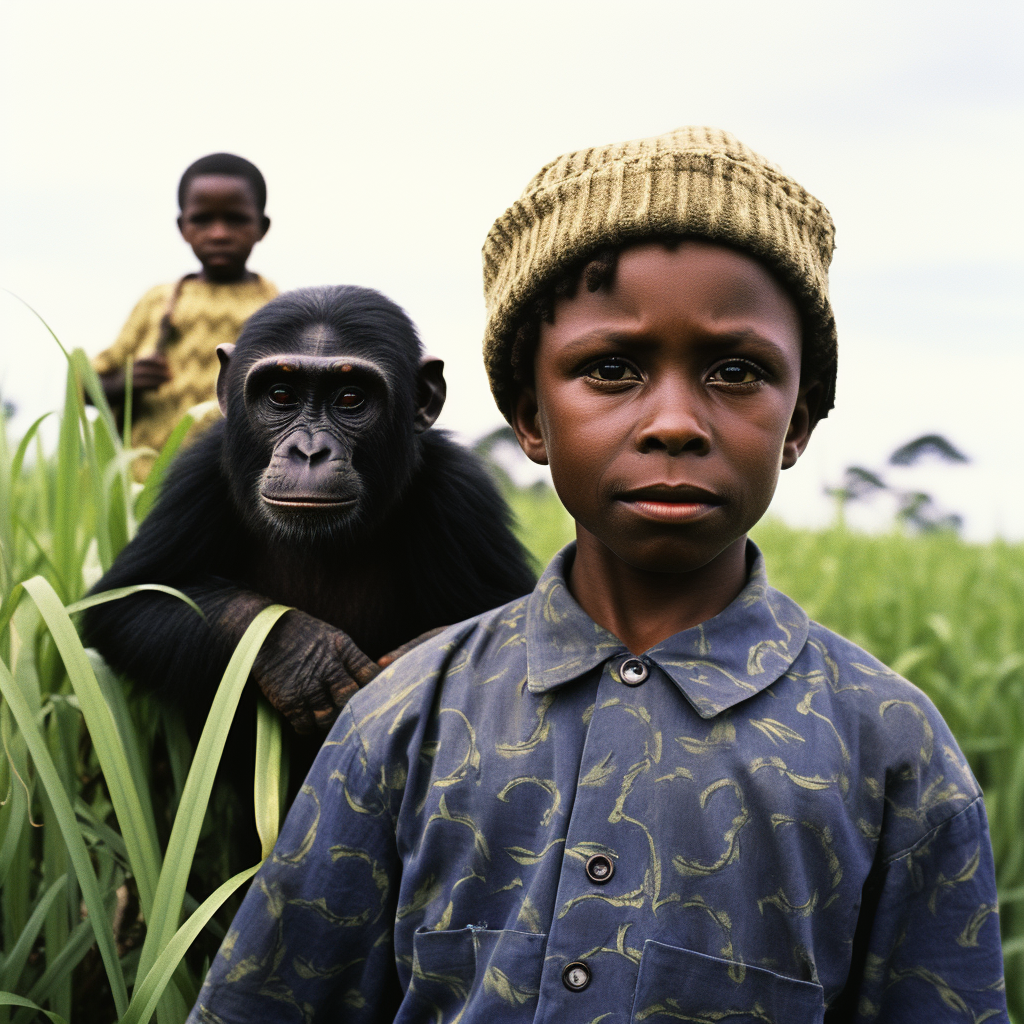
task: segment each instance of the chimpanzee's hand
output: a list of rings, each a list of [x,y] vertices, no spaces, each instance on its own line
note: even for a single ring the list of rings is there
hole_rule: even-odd
[[[448,627],[440,626],[428,631],[409,641],[392,651],[378,659],[377,664],[381,669],[386,668],[403,655],[407,653],[425,641],[438,634]]]
[[[297,609],[292,609],[278,622],[254,663],[252,675],[269,701],[301,735],[330,727],[342,707],[355,692],[382,670],[360,650],[347,634]]]

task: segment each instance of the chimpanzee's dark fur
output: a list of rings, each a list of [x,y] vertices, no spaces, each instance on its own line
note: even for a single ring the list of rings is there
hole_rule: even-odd
[[[195,729],[204,719],[237,637],[260,605],[246,604],[246,596],[291,605],[322,621],[325,635],[342,630],[373,660],[432,628],[457,622],[529,591],[534,581],[523,550],[510,530],[508,508],[476,457],[438,430],[413,427],[421,349],[414,327],[402,311],[382,295],[364,288],[304,289],[281,296],[250,318],[232,355],[227,382],[227,417],[176,458],[156,505],[94,592],[140,583],[163,583],[183,590],[205,610],[206,622],[173,596],[145,592],[92,608],[85,616],[85,635],[115,670],[184,711]],[[372,363],[386,383],[386,410],[363,432],[358,425],[344,436],[352,463],[341,471],[359,488],[358,508],[335,523],[330,512],[313,512],[292,528],[261,511],[258,484],[277,443],[253,413],[243,392],[246,369],[271,355],[324,358],[325,354]],[[267,639],[271,649],[283,624],[296,613],[288,613]]]

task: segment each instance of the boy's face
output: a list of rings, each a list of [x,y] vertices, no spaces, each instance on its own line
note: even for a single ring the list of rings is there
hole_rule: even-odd
[[[202,264],[204,276],[209,280],[223,282],[237,281],[246,274],[246,262],[255,244],[264,237],[270,222],[258,209],[248,182],[244,178],[224,175],[202,175],[194,178],[189,184],[178,225],[182,235]]]
[[[541,324],[533,387],[524,389],[517,402],[513,425],[526,454],[536,462],[550,464],[555,489],[583,535],[587,533],[614,556],[636,568],[660,572],[688,572],[705,566],[741,537],[763,516],[773,496],[780,468],[791,467],[807,443],[811,429],[807,389],[800,386],[801,335],[798,311],[786,292],[755,259],[721,246],[693,239],[671,250],[652,242],[623,250],[612,286],[591,294],[582,285],[575,297],[558,300],[553,324]]]

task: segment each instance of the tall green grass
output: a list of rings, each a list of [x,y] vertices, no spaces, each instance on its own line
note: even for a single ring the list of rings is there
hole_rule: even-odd
[[[85,591],[129,539],[152,502],[168,460],[191,424],[184,420],[141,492],[130,480],[132,452],[118,430],[83,353],[68,354],[69,375],[56,452],[44,453],[35,423],[15,445],[0,426],[0,857],[0,1023],[54,1020],[180,1023],[197,993],[204,969],[202,953],[224,932],[216,912],[256,868],[211,883],[212,893],[200,902],[187,890],[200,857],[214,773],[237,699],[259,645],[283,609],[268,609],[253,623],[230,662],[203,735],[193,752],[181,725],[126,695],[101,661],[83,649],[72,623]],[[1024,622],[1024,545],[968,545],[948,535],[864,537],[838,528],[821,532],[800,531],[768,520],[756,530],[774,584],[792,595],[818,620],[855,640],[925,689],[946,716],[985,790],[996,857],[1010,1005],[1018,1019],[1024,1019]],[[549,487],[508,488],[507,493],[538,568],[573,534],[572,523]],[[280,719],[264,707],[259,715],[253,810],[265,856],[276,838],[280,809]],[[165,777],[157,778],[156,761],[166,763]],[[87,411],[83,391],[96,403]]]
[[[134,455],[116,427],[96,377],[82,351],[68,353],[68,384],[55,455],[43,453],[36,421],[13,450],[3,422],[0,431],[0,801],[0,1024],[23,1024],[42,1015],[55,1022],[96,1017],[109,1002],[107,1020],[143,1024],[156,1015],[161,1024],[180,1024],[197,995],[204,967],[187,962],[185,954],[205,927],[219,933],[213,917],[228,897],[254,873],[258,864],[222,882],[200,905],[186,892],[209,803],[215,772],[240,695],[259,647],[285,608],[275,605],[257,615],[232,656],[194,753],[181,727],[126,698],[123,687],[81,644],[70,616],[98,600],[120,600],[141,588],[128,588],[82,601],[87,579],[109,567],[153,499],[161,471],[191,422],[182,423],[143,490],[133,487],[129,470]],[[264,711],[259,716],[253,810],[266,856],[277,834],[280,809],[280,718]],[[169,836],[162,842],[155,807],[151,749],[158,743],[172,766],[173,794],[161,809],[169,818]],[[124,915],[135,896],[143,930]],[[94,403],[87,412],[83,393]]]

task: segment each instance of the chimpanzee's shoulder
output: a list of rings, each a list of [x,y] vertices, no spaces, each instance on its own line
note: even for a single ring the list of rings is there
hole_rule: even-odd
[[[453,692],[504,676],[519,679],[524,676],[526,663],[525,620],[529,594],[449,627],[404,655],[352,697],[348,705],[356,723],[388,722],[399,712],[404,716],[429,715],[436,705],[439,692],[444,689],[448,701]]]

